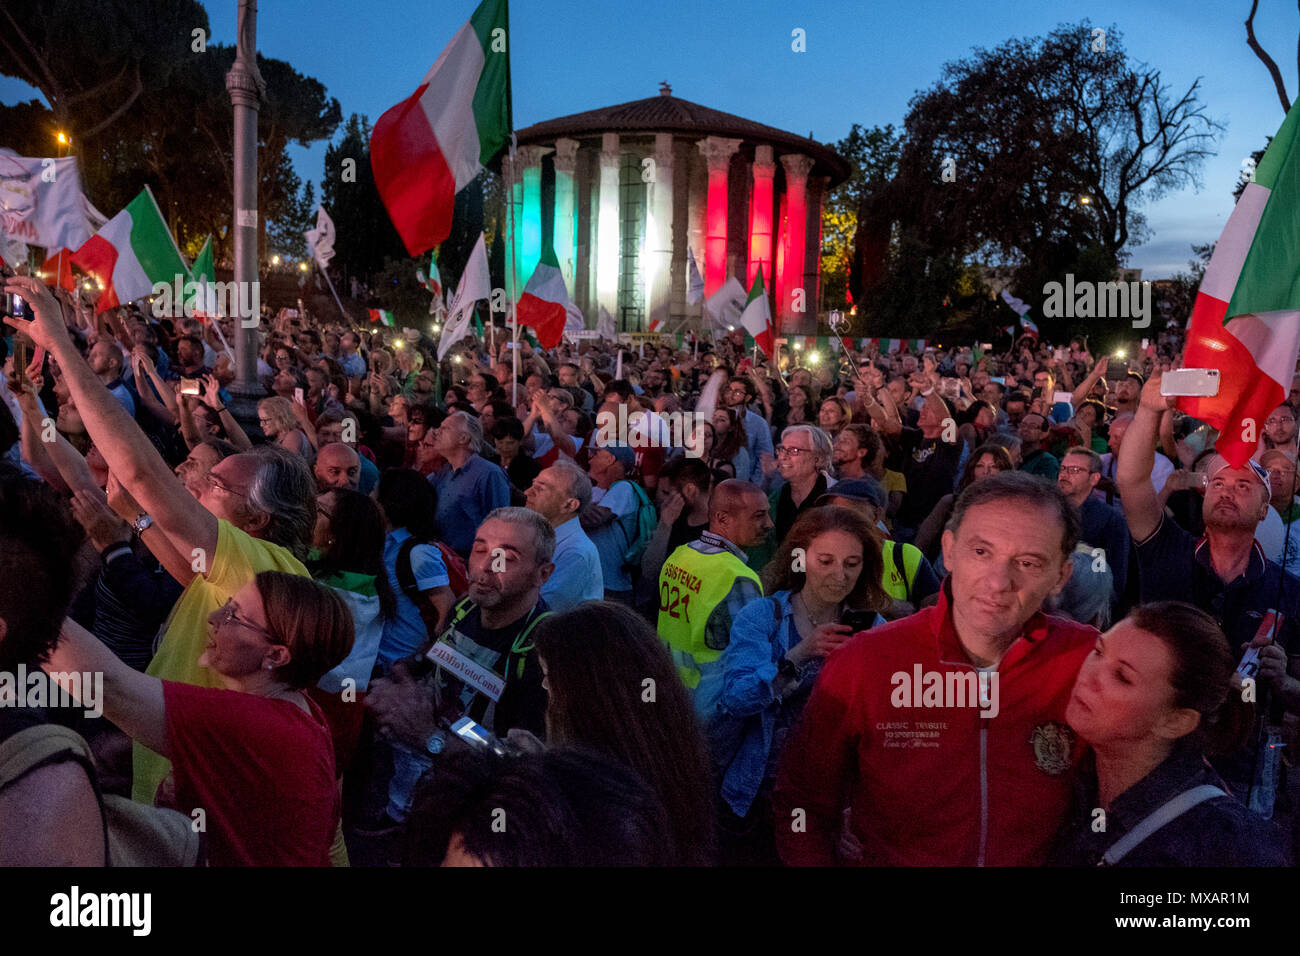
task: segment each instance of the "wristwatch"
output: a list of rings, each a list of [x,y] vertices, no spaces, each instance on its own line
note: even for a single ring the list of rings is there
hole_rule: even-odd
[[[792,680],[799,680],[799,668],[787,656],[783,656],[778,663],[778,674]]]
[[[439,729],[430,736],[426,743],[426,752],[430,755],[436,756],[443,751],[446,741],[446,735],[444,731]]]
[[[136,518],[132,524],[133,531],[138,536],[154,524],[152,517],[146,513],[141,512]]]

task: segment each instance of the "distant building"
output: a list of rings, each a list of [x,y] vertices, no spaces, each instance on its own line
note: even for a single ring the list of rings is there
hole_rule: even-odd
[[[620,331],[647,330],[655,321],[670,329],[685,320],[688,327],[701,327],[702,304],[687,305],[687,249],[692,251],[709,296],[733,275],[748,289],[761,266],[780,334],[816,334],[820,289],[821,210],[827,190],[848,179],[850,167],[837,153],[813,140],[674,97],[664,83],[659,96],[549,120],[518,131],[515,169],[503,158],[503,174],[511,184],[514,209],[516,263],[507,262],[507,278],[518,290],[532,273],[545,244],[552,243],[569,292],[592,328],[602,307],[613,316]]]

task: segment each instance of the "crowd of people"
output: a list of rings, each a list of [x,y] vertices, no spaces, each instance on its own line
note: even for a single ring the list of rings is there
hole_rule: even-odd
[[[1174,409],[1159,383],[1180,362],[1180,334],[1165,331],[1127,360],[1023,337],[1008,348],[838,351],[801,366],[797,349],[765,358],[735,333],[713,340],[626,346],[588,338],[547,351],[498,333],[461,342],[442,362],[427,334],[286,309],[260,317],[257,421],[236,419],[234,322],[108,309],[23,276],[5,284],[26,306],[6,323],[0,409],[0,672],[103,675],[103,716],[0,698],[0,864],[121,864],[120,800],[194,823],[210,865],[1285,865],[1296,841],[1287,756],[1300,701],[1300,606],[1297,445],[1300,380],[1263,426],[1259,457],[1238,469],[1216,454],[1214,429]],[[88,742],[18,760],[62,726]]]

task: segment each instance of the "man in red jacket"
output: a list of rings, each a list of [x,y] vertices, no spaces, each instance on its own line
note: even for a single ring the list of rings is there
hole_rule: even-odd
[[[1068,579],[1079,528],[1077,512],[1052,483],[1024,473],[1008,471],[971,485],[959,498],[941,544],[949,573],[936,606],[860,635],[827,659],[796,732],[785,749],[774,797],[778,848],[783,861],[795,865],[834,865],[846,807],[850,810],[849,828],[867,865],[1041,865],[1069,807],[1080,746],[1063,718],[1075,678],[1098,633],[1092,628],[1041,613],[1043,599],[1060,591]]]

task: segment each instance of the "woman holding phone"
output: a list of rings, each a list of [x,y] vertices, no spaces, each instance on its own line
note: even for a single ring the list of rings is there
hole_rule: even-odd
[[[758,865],[776,863],[770,798],[782,741],[798,719],[825,658],[859,632],[885,622],[879,613],[889,602],[882,588],[883,566],[878,539],[868,522],[856,513],[840,507],[816,507],[800,515],[763,573],[764,593],[770,596],[746,606],[733,620],[730,642],[722,657],[722,684],[715,711],[705,716],[713,756],[724,767],[720,819],[725,862]]]

